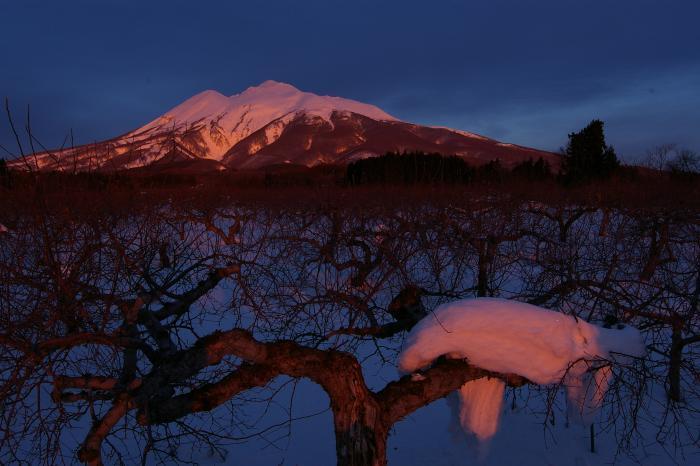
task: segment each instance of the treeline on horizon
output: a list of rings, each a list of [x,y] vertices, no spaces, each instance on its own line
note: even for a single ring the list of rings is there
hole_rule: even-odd
[[[128,189],[151,189],[188,186],[193,187],[198,185],[197,175],[172,173],[152,174],[134,174],[127,171],[114,172],[88,171],[79,171],[74,173],[58,171],[36,172],[29,172],[21,170],[12,170],[7,167],[5,160],[0,158],[0,188],[9,189],[26,187],[30,185],[38,189],[50,191],[70,187],[78,190],[103,191],[113,187]]]
[[[419,184],[448,184],[455,185],[462,184],[500,182],[510,175],[532,181],[552,180],[554,176],[549,163],[540,158],[535,161],[529,159],[508,170],[497,159],[478,166],[470,164],[460,156],[447,156],[437,153],[415,152],[389,152],[382,156],[363,159],[352,162],[347,166],[345,180],[349,186],[384,184],[414,185]]]
[[[383,156],[358,160],[348,165],[346,173],[346,183],[352,186],[379,184],[458,184],[502,182],[508,180],[523,180],[529,182],[556,182],[564,186],[578,186],[592,182],[604,182],[613,178],[631,180],[638,178],[638,167],[621,165],[613,147],[605,143],[604,124],[601,120],[594,120],[580,131],[569,134],[569,142],[562,155],[562,163],[559,171],[555,173],[549,163],[542,158],[525,160],[508,169],[502,166],[499,160],[493,160],[485,164],[476,166],[457,156],[445,156],[439,153],[407,152],[389,152]],[[672,181],[691,182],[700,182],[700,161],[697,156],[686,151],[665,167]]]
[[[255,174],[234,172],[214,174],[108,172],[93,171],[72,173],[60,172],[27,172],[9,169],[4,160],[0,158],[0,189],[10,190],[29,186],[50,192],[62,189],[100,191],[111,189],[165,189],[183,187],[233,186],[270,188],[296,186],[316,187],[401,186],[461,186],[491,184],[502,185],[506,182],[533,184],[556,184],[564,188],[584,186],[593,183],[613,183],[618,180],[640,185],[642,180],[652,179],[673,184],[695,185],[700,183],[700,161],[696,155],[688,151],[664,166],[653,169],[621,165],[612,146],[606,145],[602,121],[594,120],[581,131],[569,134],[568,146],[562,150],[562,164],[556,172],[544,158],[525,160],[509,168],[496,159],[480,165],[471,164],[459,156],[417,151],[389,152],[381,156],[356,160],[345,167],[328,165],[308,168],[262,170]]]

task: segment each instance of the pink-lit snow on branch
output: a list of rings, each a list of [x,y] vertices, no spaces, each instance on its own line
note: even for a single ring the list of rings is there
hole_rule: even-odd
[[[471,432],[480,440],[487,440],[495,434],[499,426],[501,410],[503,403],[505,384],[502,380],[494,378],[482,378],[465,383],[458,392],[459,408],[459,423],[466,432]]]
[[[600,366],[603,360],[614,361],[621,355],[640,357],[645,355],[645,345],[640,333],[631,327],[609,329],[600,327],[561,313],[514,301],[492,298],[480,298],[456,301],[441,306],[417,324],[409,334],[406,345],[399,359],[399,370],[409,373],[426,367],[443,354],[453,358],[466,358],[471,364],[493,372],[518,374],[537,384],[565,383],[572,407],[587,421],[600,405],[612,373],[608,368],[589,370],[591,364]],[[495,433],[502,402],[502,385],[499,381],[487,382],[471,381],[461,388],[460,422],[466,430],[476,434],[479,439],[487,439]]]

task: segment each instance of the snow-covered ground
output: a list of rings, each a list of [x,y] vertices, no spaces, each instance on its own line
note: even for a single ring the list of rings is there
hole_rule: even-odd
[[[191,324],[199,336],[235,326],[252,329],[262,338],[301,338],[302,334],[326,332],[344,325],[351,306],[344,302],[318,299],[337,289],[361,297],[383,322],[388,318],[382,308],[406,281],[389,264],[378,267],[360,287],[352,284],[354,268],[339,269],[318,258],[318,245],[326,242],[331,231],[353,231],[373,249],[386,248],[404,268],[409,279],[429,289],[474,296],[476,247],[453,239],[458,231],[467,231],[473,238],[503,221],[492,211],[450,210],[455,225],[433,224],[416,233],[403,225],[418,225],[433,214],[428,208],[368,219],[350,219],[335,230],[330,216],[240,208],[227,211],[228,217],[214,220],[223,233],[241,219],[243,225],[226,247],[203,223],[191,220],[186,229],[160,225],[151,229],[149,221],[129,221],[116,227],[127,238],[136,258],[142,242],[169,239],[171,257],[208,256],[212,250],[223,254],[220,261],[236,260],[243,264],[240,280],[226,280],[193,307]],[[638,427],[642,442],[630,446],[631,457],[617,452],[624,418],[610,408],[615,404],[629,410],[633,399],[611,399],[618,391],[610,390],[600,412],[586,420],[595,424],[596,453],[590,452],[589,429],[567,410],[565,389],[531,387],[478,390],[486,398],[487,421],[500,417],[500,422],[480,422],[483,412],[471,410],[467,426],[484,425],[481,444],[461,430],[452,400],[439,400],[398,422],[391,431],[388,447],[389,464],[584,465],[610,464],[691,465],[700,461],[698,448],[690,446],[681,454],[656,431],[665,422],[665,387],[657,385],[645,388]],[[377,391],[400,376],[399,363],[404,371],[414,371],[447,352],[494,371],[519,373],[541,384],[556,384],[569,364],[580,359],[614,359],[625,365],[625,358],[613,353],[640,355],[639,334],[631,327],[606,329],[585,321],[596,296],[582,290],[546,305],[561,313],[502,299],[459,301],[452,297],[425,297],[426,308],[435,310],[402,342],[401,337],[377,342],[338,338],[326,344],[359,355],[369,388]],[[203,464],[322,465],[335,464],[335,443],[327,397],[319,387],[303,379],[294,384],[282,376],[269,388],[247,392],[211,413],[183,418],[187,425],[235,437],[223,439],[225,458],[202,450],[195,455]],[[634,265],[644,242],[627,240],[622,234],[604,236],[599,233],[600,212],[593,212],[569,226],[569,239],[560,241],[557,223],[533,212],[518,220],[518,227],[538,231],[547,241],[529,236],[499,245],[488,284],[500,295],[524,300],[542,294],[544,288],[533,288],[535,283],[558,284],[561,277],[545,268],[547,260],[569,259],[577,270],[603,277],[611,249]],[[12,229],[0,251],[9,264],[14,243],[22,251],[31,251],[33,235],[22,236],[28,227],[10,222]],[[84,437],[90,418],[87,414],[62,433],[66,457],[73,461],[75,450]],[[70,251],[81,246],[75,241],[55,257],[65,278],[85,263]],[[135,441],[132,432],[119,429],[113,433],[114,444],[137,456],[144,441]],[[648,291],[636,282],[635,270],[615,270],[620,283],[632,283],[624,292],[640,300]],[[362,249],[340,241],[333,256],[337,262],[361,257]],[[696,258],[697,244],[676,242],[674,257]],[[644,336],[662,349],[669,335],[644,327]],[[183,348],[193,344],[194,333],[185,325],[177,333]],[[638,383],[626,370],[614,370],[610,382]],[[624,230],[629,220],[616,214],[607,228]],[[697,435],[700,425],[691,417],[682,436]],[[661,381],[666,366],[647,367]],[[67,412],[85,411],[85,405],[66,404]],[[76,370],[84,368],[80,352],[74,352]],[[598,305],[593,323],[601,321],[603,305]],[[153,278],[160,279],[173,271],[154,272]],[[48,383],[44,405],[51,406]],[[599,369],[591,374],[605,374],[599,385],[610,375]],[[475,400],[468,387],[465,402]],[[40,255],[32,269],[43,267]],[[160,214],[166,218],[170,211],[166,206]],[[650,352],[648,360],[663,358]],[[404,347],[404,358],[395,358]],[[552,273],[552,282],[542,279]],[[219,377],[227,368],[217,368]],[[289,327],[278,328],[283,320]]]
[[[466,466],[470,465],[497,466],[593,466],[613,464],[622,466],[695,465],[700,459],[700,451],[687,451],[685,457],[672,455],[653,443],[635,448],[632,452],[634,457],[618,454],[617,441],[612,431],[600,431],[601,425],[596,423],[596,453],[590,452],[590,432],[588,427],[568,421],[565,407],[553,411],[546,423],[544,415],[546,408],[544,400],[525,387],[516,392],[507,388],[505,402],[501,408],[501,425],[493,437],[485,444],[480,444],[461,430],[455,418],[454,407],[446,400],[439,400],[417,411],[393,427],[388,442],[388,465],[417,466],[431,465],[442,466]],[[260,430],[290,419],[310,417],[293,421],[291,426],[284,425],[248,439],[243,443],[226,447],[226,459],[215,459],[203,452],[199,457],[204,464],[224,464],[261,466],[282,465],[325,466],[335,464],[335,444],[331,414],[328,410],[328,398],[320,387],[307,380],[302,380],[294,387],[288,386],[275,405],[249,409],[258,414],[264,408],[269,410]],[[390,371],[384,371],[372,377],[376,383],[385,383],[386,378],[391,377]],[[645,434],[653,437],[653,430],[649,428]]]

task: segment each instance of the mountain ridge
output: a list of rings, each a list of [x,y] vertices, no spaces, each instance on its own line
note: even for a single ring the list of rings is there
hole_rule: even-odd
[[[203,159],[219,162],[216,169],[254,169],[281,163],[311,166],[322,164],[343,164],[359,158],[380,155],[389,151],[415,150],[461,156],[476,165],[498,159],[507,167],[531,158],[543,158],[556,168],[561,160],[557,154],[501,142],[479,135],[449,128],[418,125],[402,121],[373,105],[339,97],[318,95],[300,90],[289,84],[268,80],[257,86],[252,86],[240,93],[227,96],[215,90],[206,90],[194,95],[143,126],[120,136],[97,143],[71,148],[39,153],[27,158],[10,162],[16,168],[29,167],[40,170],[121,170],[153,166],[154,170],[169,160],[176,161]]]

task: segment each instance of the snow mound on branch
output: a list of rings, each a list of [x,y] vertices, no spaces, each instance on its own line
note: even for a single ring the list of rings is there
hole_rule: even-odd
[[[611,359],[613,352],[636,356],[644,356],[645,348],[641,335],[635,328],[606,329],[558,312],[519,302],[495,298],[477,298],[457,301],[440,306],[435,312],[422,319],[409,333],[406,346],[399,357],[399,369],[406,373],[427,367],[439,356],[446,355],[456,358],[467,358],[471,364],[493,372],[518,374],[537,384],[548,384],[560,381],[571,364],[581,359]]]
[[[646,353],[642,335],[635,328],[606,329],[558,312],[519,302],[494,298],[478,298],[457,301],[443,305],[420,321],[409,333],[406,345],[399,358],[399,369],[406,374],[427,367],[437,358],[443,355],[453,358],[467,358],[470,364],[494,372],[518,374],[537,384],[564,382],[573,412],[578,412],[585,421],[589,420],[601,403],[613,372],[602,362],[614,360],[616,354],[640,357]],[[496,431],[501,404],[494,401],[499,391],[495,383],[479,383],[472,381],[465,384],[460,392],[460,422],[465,430],[476,434],[480,440],[488,439]]]

